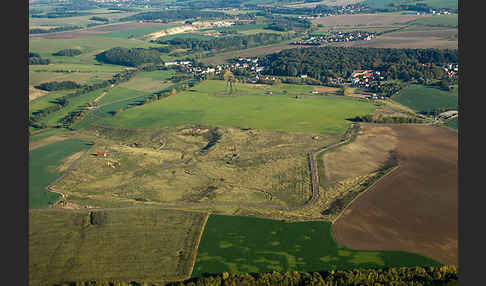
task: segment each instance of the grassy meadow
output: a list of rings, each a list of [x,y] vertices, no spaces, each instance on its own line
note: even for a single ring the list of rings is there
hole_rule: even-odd
[[[419,85],[411,85],[401,90],[397,95],[392,97],[393,100],[412,109],[417,112],[425,112],[438,108],[445,108],[456,109],[458,105],[458,89],[456,88],[451,92],[441,90],[436,88],[423,86]]]
[[[205,217],[202,213],[147,208],[142,209],[124,209],[104,211],[67,212],[59,210],[31,212],[29,216],[29,286],[56,285],[65,282],[101,280],[130,282],[134,280],[141,282],[148,281],[152,282],[175,279],[184,279],[189,276],[195,254],[195,246],[199,237]]]
[[[414,4],[419,3],[426,4],[431,7],[436,8],[446,8],[457,9],[458,7],[458,0],[425,0],[421,1],[419,0],[413,1],[407,1],[407,4]],[[397,0],[365,0],[364,3],[365,4],[373,8],[384,8],[393,3],[398,4],[399,2],[403,2],[405,1]]]
[[[414,21],[413,24],[418,25],[429,26],[450,27],[458,27],[458,14],[451,14],[449,15],[440,15],[431,17],[421,18]]]
[[[327,97],[309,96],[312,86],[286,85],[282,84],[277,87],[260,85],[242,85],[238,87],[238,91],[231,95],[226,92],[226,82],[212,80],[203,82],[192,89],[169,97],[150,104],[132,108],[122,112],[113,117],[107,117],[102,120],[103,124],[127,128],[150,128],[198,123],[202,124],[287,131],[295,132],[328,133],[343,133],[351,123],[347,119],[366,114],[377,107],[371,104],[341,97]],[[294,94],[309,95],[299,98],[295,98]],[[273,95],[267,94],[268,88],[272,88]]]
[[[63,39],[29,39],[29,51],[39,53],[44,58],[48,58],[54,61],[59,60],[66,60],[71,57],[60,57],[52,56],[52,54],[60,50],[69,48],[82,50],[83,54],[71,58],[76,58],[85,59],[85,63],[97,63],[94,57],[94,55],[108,49],[116,47],[135,48],[146,48],[152,46],[159,46],[159,45],[136,39],[128,39],[120,37],[111,37],[92,35],[94,36],[85,36],[77,38]]]
[[[133,38],[140,37],[144,35],[159,31],[161,31],[178,26],[179,25],[173,25],[153,26],[137,28],[133,29],[126,29],[118,31],[112,31],[114,32],[100,34],[100,36],[105,37],[121,38],[128,39]]]
[[[459,127],[459,120],[457,117],[453,119],[446,123],[446,126],[453,127],[451,128],[458,129]]]
[[[55,193],[46,191],[45,188],[63,173],[57,168],[62,164],[64,159],[75,153],[88,149],[90,146],[86,142],[76,139],[70,139],[50,144],[36,149],[29,152],[29,208],[44,208],[55,202],[59,197],[59,195]]]
[[[331,222],[309,222],[287,223],[278,221],[247,217],[237,217],[217,215],[211,215],[208,221],[200,243],[196,262],[192,276],[199,277],[207,273],[217,273],[226,272],[235,273],[239,272],[306,271],[323,271],[335,269],[376,268],[404,266],[429,265],[439,265],[437,261],[415,254],[398,251],[360,251],[348,249],[337,244],[331,236]]]

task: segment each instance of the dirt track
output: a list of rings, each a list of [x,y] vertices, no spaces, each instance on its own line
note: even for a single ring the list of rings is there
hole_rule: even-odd
[[[401,250],[415,252],[435,259],[442,263],[458,265],[458,247],[457,243],[458,235],[458,199],[457,176],[458,142],[457,133],[446,129],[432,126],[408,125],[390,125],[397,134],[400,141],[397,148],[400,168],[380,182],[366,194],[357,199],[353,204],[333,225],[332,230],[335,240],[340,244],[353,249],[368,250]]]

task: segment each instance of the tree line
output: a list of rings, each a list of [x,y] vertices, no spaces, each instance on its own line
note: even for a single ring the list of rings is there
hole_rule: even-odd
[[[298,29],[309,29],[312,25],[312,23],[307,19],[301,19],[296,17],[278,16],[271,16],[271,23],[265,28],[267,29],[279,31],[292,31]]]
[[[29,34],[38,34],[49,33],[65,31],[75,30],[84,28],[84,26],[78,25],[70,25],[66,26],[63,26],[47,29],[33,28],[35,29],[29,29]],[[99,23],[90,23],[85,26],[89,27],[99,25],[101,24]]]
[[[49,59],[45,59],[41,57],[38,53],[30,52],[29,51],[29,55],[28,64],[31,65],[46,65],[50,63],[50,61]]]
[[[73,81],[63,81],[61,82],[55,81],[51,82],[48,82],[37,85],[35,88],[47,91],[51,91],[67,89],[76,89],[81,87],[81,85]]]
[[[458,57],[457,50],[419,49],[398,49],[376,48],[338,47],[328,47],[319,47],[297,48],[285,50],[278,53],[272,54],[264,58],[265,70],[265,74],[288,76],[294,76],[305,74],[316,79],[324,79],[328,77],[340,77],[347,78],[352,74],[353,70],[366,69],[372,69],[381,72],[386,80],[395,79],[400,79],[406,81],[419,78],[434,79],[440,79],[446,77],[446,74],[440,66],[441,64],[458,62]],[[432,66],[424,66],[426,63]]]
[[[435,266],[423,267],[419,266],[409,267],[396,267],[380,269],[331,270],[324,272],[299,272],[295,271],[282,273],[278,272],[264,273],[246,273],[230,274],[226,272],[197,278],[192,278],[185,281],[166,283],[165,286],[302,286],[306,285],[317,286],[383,286],[387,285],[402,286],[458,286],[458,271],[456,267],[446,265],[444,266]],[[146,286],[154,284],[133,281],[129,282],[121,281],[78,281],[55,284],[52,286]]]
[[[115,47],[96,55],[96,60],[106,63],[134,67],[144,64],[149,63],[156,64],[160,64],[164,62],[160,59],[161,55],[159,51],[155,49],[131,48]]]
[[[81,50],[77,49],[63,49],[57,52],[52,54],[52,55],[57,56],[76,56],[81,54],[82,53]]]
[[[369,114],[362,116],[358,116],[352,119],[352,121],[359,122],[383,123],[423,123],[426,122],[422,119],[418,117],[414,116],[415,117],[391,116],[386,116],[378,114]]]
[[[133,15],[126,17],[120,19],[120,21],[131,21],[135,20],[139,21],[141,20],[150,21],[159,20],[164,23],[166,23],[178,20],[183,20],[195,18],[199,18],[200,20],[221,19],[225,19],[233,17],[223,12],[211,11],[202,11],[198,9],[176,9],[174,10],[168,10],[148,12],[144,12]]]
[[[53,102],[55,104],[42,109],[33,112],[29,119],[29,126],[36,128],[46,128],[47,126],[39,121],[45,117],[49,114],[60,110],[65,107],[69,104],[69,99],[73,97],[77,97],[97,89],[108,87],[110,85],[122,82],[127,81],[133,77],[137,72],[137,70],[126,70],[116,74],[109,80],[104,81],[83,87],[74,92],[61,97],[57,99]],[[66,122],[63,118],[61,121]],[[71,115],[72,118],[76,117]]]
[[[210,51],[214,50],[219,51],[228,51],[245,49],[257,46],[276,43],[290,39],[290,35],[286,34],[266,33],[256,33],[258,34],[245,35],[229,36],[222,39],[218,38],[203,40],[202,39],[186,38],[177,37],[169,40],[160,40],[156,43],[164,44],[168,44],[179,48],[188,49],[194,52],[205,51]]]

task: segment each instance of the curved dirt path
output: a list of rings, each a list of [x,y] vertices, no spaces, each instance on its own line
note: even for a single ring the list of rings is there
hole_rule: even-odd
[[[342,215],[332,226],[332,234],[337,243],[353,249],[364,250],[394,250],[409,251],[430,257],[442,263],[458,265],[458,176],[457,172],[458,162],[458,134],[442,127],[426,125],[389,125],[399,136],[399,141],[397,150],[400,168],[379,182],[364,195],[357,198],[352,207],[346,210]]]

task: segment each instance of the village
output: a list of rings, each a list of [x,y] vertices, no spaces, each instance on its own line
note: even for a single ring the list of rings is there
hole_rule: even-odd
[[[291,44],[298,45],[320,45],[324,43],[343,42],[357,41],[364,40],[370,40],[375,37],[375,33],[367,32],[354,31],[350,32],[331,32],[330,35],[317,35],[309,36],[308,38],[297,41]]]
[[[277,76],[267,75],[263,73],[265,67],[262,63],[262,60],[257,57],[242,57],[231,60],[233,62],[226,64],[220,64],[213,66],[200,66],[196,65],[191,61],[182,61],[166,62],[165,67],[179,67],[185,72],[193,74],[196,77],[206,77],[210,74],[217,75],[222,75],[227,69],[237,75],[243,75],[247,83],[257,83],[260,81],[272,81],[277,79]],[[364,89],[368,89],[372,87],[373,83],[386,80],[381,71],[369,69],[366,70],[354,70],[348,78],[340,77],[329,77],[328,79],[331,84],[338,85],[348,84],[352,87]],[[458,64],[445,64],[442,67],[450,79],[457,79],[459,69]],[[385,97],[374,94],[370,94],[367,98],[374,99],[379,99]],[[305,74],[301,74],[296,77],[303,79],[310,78]],[[430,63],[424,63],[423,66],[430,66]]]

